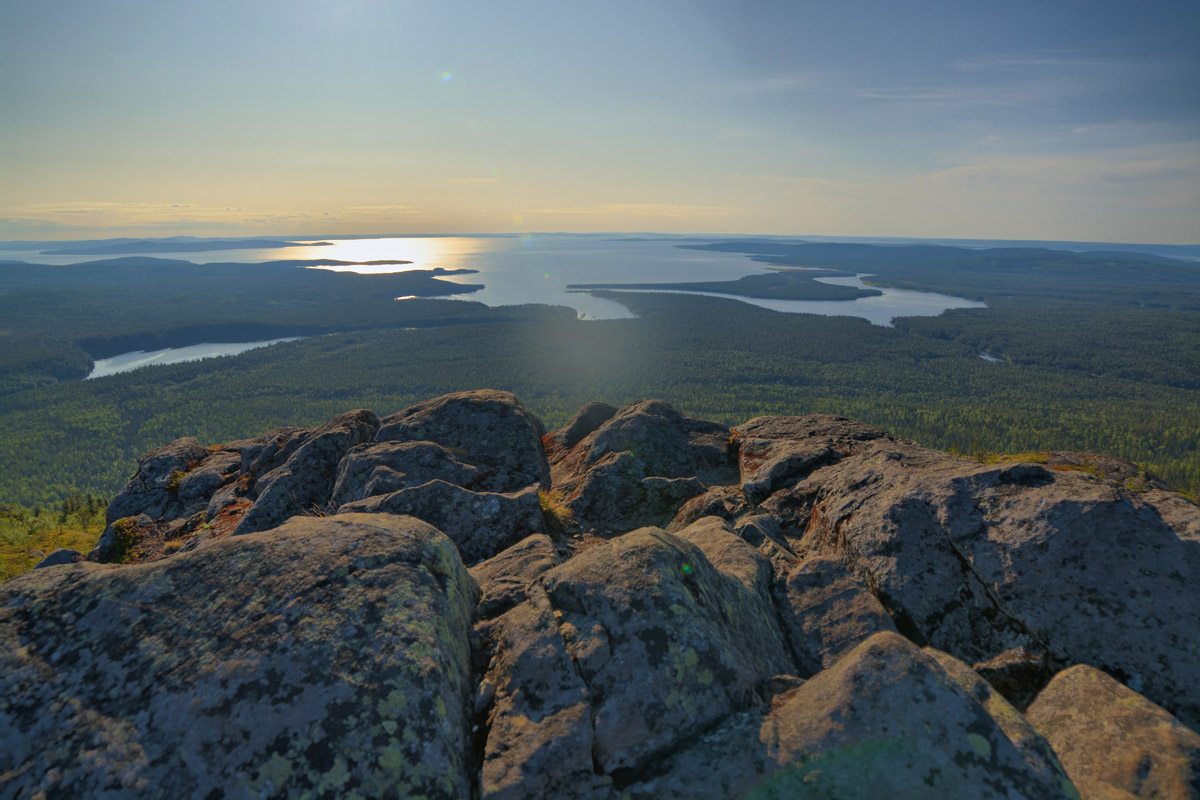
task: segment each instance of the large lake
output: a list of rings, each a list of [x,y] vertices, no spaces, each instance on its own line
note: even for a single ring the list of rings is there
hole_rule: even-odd
[[[623,237],[619,234],[595,235],[546,234],[505,237],[424,237],[330,240],[330,245],[187,253],[139,254],[197,262],[257,262],[274,260],[329,259],[347,261],[406,260],[414,263],[402,266],[358,266],[346,268],[358,272],[377,272],[442,267],[448,269],[467,268],[479,273],[450,277],[452,281],[485,285],[485,289],[457,296],[494,306],[533,303],[570,306],[587,319],[630,318],[630,312],[618,303],[567,290],[568,284],[662,282],[730,280],[762,271],[767,266],[740,254],[681,249],[678,245],[698,241],[675,237]],[[981,307],[983,303],[944,295],[881,288],[885,295],[846,301],[798,301],[733,298],[778,311],[861,317],[879,325],[887,325],[897,316],[934,316],[950,308]],[[33,252],[11,252],[0,257],[59,264],[98,260],[112,256],[43,256]],[[824,282],[863,286],[860,278],[823,278]]]

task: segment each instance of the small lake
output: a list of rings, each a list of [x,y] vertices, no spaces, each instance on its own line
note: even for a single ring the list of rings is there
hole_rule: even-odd
[[[204,343],[187,347],[171,348],[154,351],[136,351],[104,359],[97,359],[93,370],[86,379],[98,378],[130,371],[146,366],[173,364],[215,357],[235,355],[251,350],[282,342],[295,341],[302,337],[285,338],[252,342],[236,343]]]

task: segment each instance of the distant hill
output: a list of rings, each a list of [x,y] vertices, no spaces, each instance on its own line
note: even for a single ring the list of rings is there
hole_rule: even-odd
[[[183,241],[171,240],[167,241],[147,240],[124,241],[113,244],[92,244],[53,250],[41,251],[41,255],[110,255],[152,253],[197,252],[249,249],[270,249],[300,246],[329,246],[331,242],[321,242],[305,243],[267,239],[241,239],[235,240],[201,241]]]

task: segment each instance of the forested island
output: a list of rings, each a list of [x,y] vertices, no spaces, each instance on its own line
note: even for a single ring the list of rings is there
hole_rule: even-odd
[[[185,433],[206,442],[230,441],[279,424],[313,425],[349,407],[400,408],[427,396],[488,386],[514,391],[550,425],[561,425],[581,404],[597,398],[616,405],[657,396],[691,413],[733,424],[756,414],[840,413],[930,445],[972,454],[1085,449],[1130,459],[1189,493],[1200,489],[1200,269],[1193,263],[1125,253],[1068,253],[1050,250],[805,244],[742,241],[694,246],[744,252],[766,264],[870,273],[873,284],[954,294],[986,301],[988,308],[954,310],[937,317],[897,319],[891,329],[853,318],[780,313],[717,297],[620,291],[605,295],[638,313],[637,319],[581,321],[572,309],[541,306],[500,307],[427,297],[396,302],[395,297],[470,292],[434,271],[368,275],[300,268],[294,263],[234,265],[131,259],[70,266],[0,265],[0,311],[6,344],[0,354],[0,502],[54,506],[78,492],[109,496],[127,480],[137,455]],[[92,358],[142,346],[208,342],[219,329],[254,338],[329,333],[227,358],[163,366],[82,383]]]
[[[727,294],[750,298],[800,300],[851,300],[859,297],[880,296],[881,291],[817,282],[816,277],[853,277],[853,273],[815,269],[809,270],[776,268],[766,273],[746,276],[736,280],[724,281],[658,283],[592,284],[570,284],[567,289],[575,291],[612,290],[649,290]]]

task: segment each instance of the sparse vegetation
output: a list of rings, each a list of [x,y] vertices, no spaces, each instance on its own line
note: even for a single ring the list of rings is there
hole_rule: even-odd
[[[64,500],[60,514],[56,517],[40,508],[28,508],[10,505],[0,506],[0,580],[6,580],[29,571],[44,557],[58,549],[67,548],[85,553],[94,547],[104,527],[104,499],[74,495]]]
[[[544,490],[539,490],[539,503],[548,527],[553,533],[561,533],[570,529],[573,523],[573,514],[570,508],[565,505],[563,493],[559,490]]]

